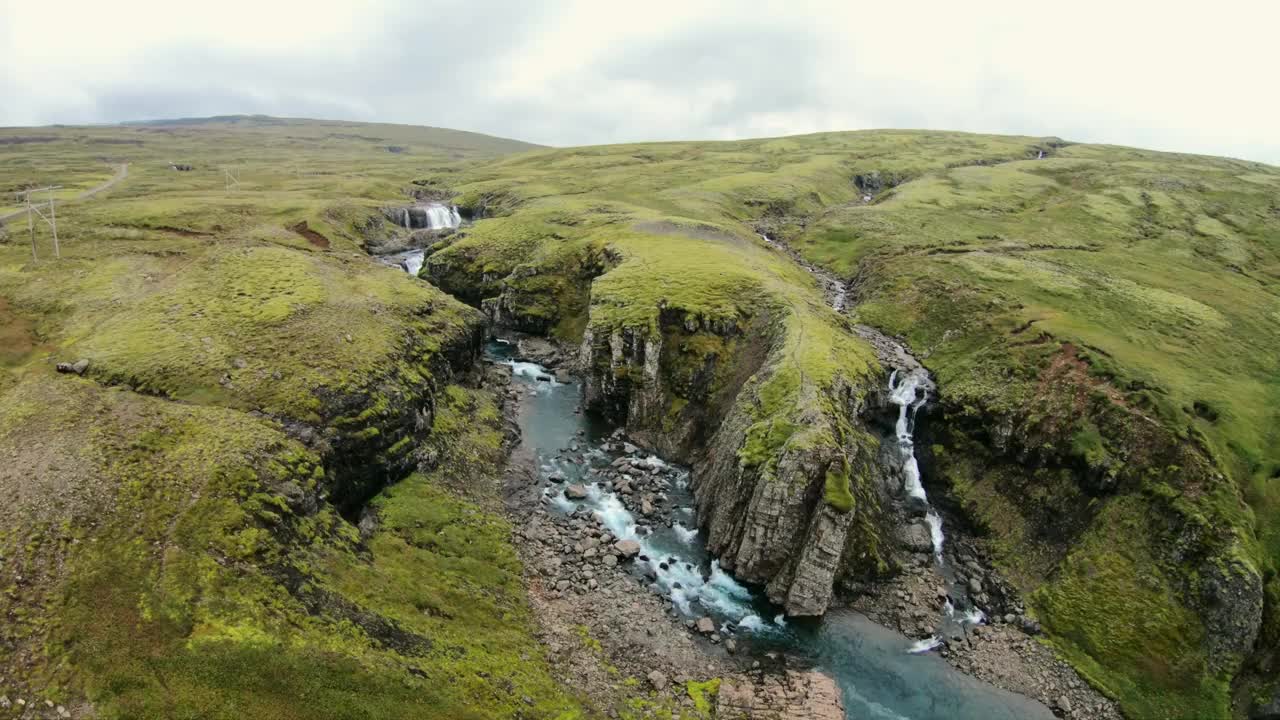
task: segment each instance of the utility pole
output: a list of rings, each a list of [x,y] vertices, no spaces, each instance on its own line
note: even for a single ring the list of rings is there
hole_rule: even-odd
[[[51,229],[56,259],[60,259],[60,247],[57,233],[56,206],[54,191],[60,189],[62,186],[50,186],[46,187],[28,190],[18,193],[23,199],[26,209],[32,248],[33,260],[38,261],[35,234],[35,225],[34,220],[37,215],[49,225]],[[48,191],[48,201],[32,204],[32,196],[37,193]],[[45,216],[41,209],[48,207],[49,215]]]
[[[226,186],[226,191],[229,192],[234,189],[238,189],[239,184],[238,175],[237,177],[238,171],[233,171],[232,169],[223,167]]]

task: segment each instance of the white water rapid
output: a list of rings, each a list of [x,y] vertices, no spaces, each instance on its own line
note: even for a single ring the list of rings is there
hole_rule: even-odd
[[[414,276],[418,275],[424,263],[425,257],[425,253],[421,251],[413,252],[407,254],[401,264],[408,274]]]

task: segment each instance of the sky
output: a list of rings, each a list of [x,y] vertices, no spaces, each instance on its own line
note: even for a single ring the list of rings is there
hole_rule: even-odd
[[[677,139],[724,139],[872,128],[921,128],[1035,135],[1237,157],[1280,165],[1280,3],[1269,0],[1043,2],[1039,0],[967,0],[868,3],[803,0],[741,2],[565,0],[424,0],[333,3],[322,0],[220,0],[200,3],[169,0],[0,0],[0,125],[74,124],[245,113],[418,124],[470,130],[557,146]]]

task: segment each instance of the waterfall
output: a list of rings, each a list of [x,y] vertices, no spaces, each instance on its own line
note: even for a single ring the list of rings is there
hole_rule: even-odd
[[[456,207],[434,203],[427,206],[425,210],[427,223],[427,229],[434,230],[458,228],[461,223],[461,217]]]
[[[894,369],[889,378],[889,396],[892,403],[898,406],[899,411],[895,429],[898,448],[902,463],[903,489],[907,496],[927,507],[925,518],[930,528],[935,556],[941,561],[942,544],[944,540],[941,519],[928,505],[927,495],[922,483],[918,462],[914,450],[914,421],[918,410],[928,399],[928,376],[924,370],[919,368],[909,372],[899,380],[899,371]]]
[[[449,206],[439,203],[431,203],[424,205],[417,205],[401,209],[400,216],[402,226],[407,229],[425,229],[432,230],[455,229],[461,225],[462,219],[456,206]]]
[[[416,277],[424,264],[425,255],[423,251],[416,251],[408,254],[404,259],[401,264],[405,271],[411,275]]]

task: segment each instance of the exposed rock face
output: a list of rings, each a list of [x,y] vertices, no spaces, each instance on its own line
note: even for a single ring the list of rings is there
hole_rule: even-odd
[[[798,424],[827,427],[832,422],[846,423],[844,447],[785,450],[766,468],[745,463],[741,456],[751,426],[754,397],[765,377],[771,328],[767,316],[735,322],[707,320],[670,309],[661,313],[657,331],[623,327],[604,334],[597,328],[588,328],[580,348],[580,363],[587,375],[586,400],[662,453],[694,462],[692,487],[696,500],[699,526],[707,531],[709,551],[740,579],[765,585],[770,598],[793,615],[820,615],[828,608],[835,579],[845,572],[861,577],[884,568],[877,538],[885,528],[880,492],[893,484],[880,481],[881,468],[874,460],[876,442],[857,415],[864,409],[860,401],[846,400],[870,396],[880,389],[837,388],[832,392],[846,401],[828,404],[844,414],[840,421],[815,408]],[[835,467],[848,467],[848,484],[858,496],[853,511],[843,511],[827,504],[824,494],[826,476]],[[689,347],[712,348],[712,352],[690,352]]]
[[[478,357],[483,336],[482,318],[473,312],[465,325],[452,334],[442,336],[443,345],[437,349],[423,337],[411,333],[406,335],[401,366],[413,367],[423,363],[431,370],[425,382],[421,377],[405,378],[399,366],[362,387],[343,393],[325,393],[321,398],[324,409],[320,432],[298,424],[294,429],[295,436],[312,435],[318,448],[326,449],[331,477],[340,479],[337,485],[329,489],[331,500],[343,511],[355,510],[386,485],[410,472],[419,461],[434,464],[430,457],[415,457],[413,451],[418,443],[402,442],[408,437],[425,435],[434,420],[436,393],[453,377],[470,371]],[[380,407],[379,412],[369,412],[370,407]]]
[[[1205,624],[1207,648],[1210,660],[1222,671],[1233,672],[1240,658],[1247,656],[1252,649],[1262,624],[1264,603],[1262,578],[1257,572],[1238,562],[1219,562],[1212,557],[1201,566],[1199,573],[1201,580],[1200,614]]]

